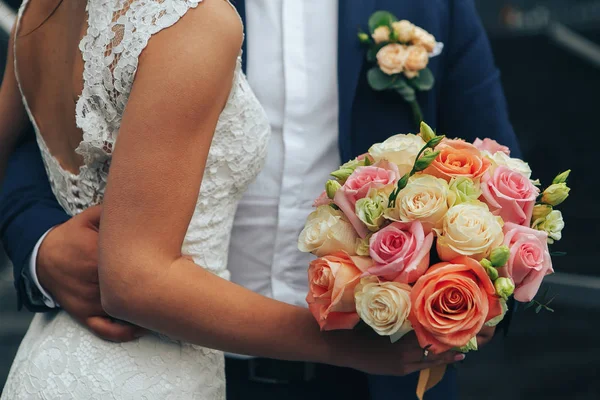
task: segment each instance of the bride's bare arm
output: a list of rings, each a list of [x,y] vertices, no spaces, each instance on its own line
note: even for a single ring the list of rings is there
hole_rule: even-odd
[[[195,206],[213,133],[221,111],[227,100],[242,36],[238,18],[224,2],[208,1],[191,18],[180,21],[178,25],[155,36],[143,56],[122,123],[110,173],[100,231],[99,275],[103,305],[108,313],[114,316],[185,341],[231,352],[294,360],[304,360],[350,366],[378,373],[403,374],[430,365],[417,363],[422,353],[414,340],[392,346],[387,339],[347,332],[322,334],[308,311],[261,296],[209,273],[181,255],[181,246]],[[453,355],[446,355],[439,360],[450,362]]]
[[[15,75],[14,65],[13,42],[14,32],[13,30],[8,45],[6,65],[0,91],[0,183],[4,176],[7,161],[15,146],[27,123],[27,115],[22,102]]]

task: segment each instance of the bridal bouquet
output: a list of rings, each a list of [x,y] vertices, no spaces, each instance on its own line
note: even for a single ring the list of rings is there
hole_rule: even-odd
[[[539,182],[531,179],[531,169],[525,161],[510,157],[510,149],[490,139],[477,140],[473,143],[437,135],[423,122],[419,134],[399,134],[372,146],[367,153],[346,163],[331,174],[334,179],[327,181],[325,188],[299,237],[299,250],[316,255],[308,268],[309,290],[307,297],[308,307],[323,330],[353,329],[361,320],[377,333],[395,341],[413,329],[422,348],[438,353],[453,349],[465,352],[477,349],[476,335],[484,325],[493,326],[503,320],[510,295],[520,302],[533,302],[545,276],[553,272],[548,245],[560,239],[564,224],[560,210],[554,209],[568,197],[567,171],[557,176],[550,186],[541,191]],[[547,305],[538,302],[538,309]]]

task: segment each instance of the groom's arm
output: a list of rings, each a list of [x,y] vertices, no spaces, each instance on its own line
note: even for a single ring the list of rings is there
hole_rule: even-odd
[[[28,135],[26,139],[21,143],[9,159],[4,180],[0,189],[0,239],[7,253],[13,264],[15,284],[17,290],[19,310],[24,304],[29,311],[40,312],[49,310],[42,300],[30,275],[29,270],[32,252],[40,239],[51,228],[68,220],[68,216],[57,202],[51,190],[38,147],[33,135]]]
[[[509,120],[506,101],[500,79],[500,73],[495,65],[489,41],[477,12],[473,0],[450,0],[450,11],[449,30],[443,54],[444,59],[440,83],[439,120],[438,131],[461,136],[468,140],[477,137],[490,137],[511,148],[513,157],[521,157],[518,139]]]
[[[506,101],[500,79],[500,74],[495,64],[489,41],[474,4],[473,0],[451,0],[449,30],[450,30],[444,51],[447,57],[444,63],[439,106],[439,123],[438,130],[442,133],[455,133],[468,140],[487,137],[492,138],[511,149],[511,157],[522,157],[518,139],[509,120]],[[496,332],[507,332],[516,303],[511,299],[509,303],[509,310],[503,321],[497,327]]]

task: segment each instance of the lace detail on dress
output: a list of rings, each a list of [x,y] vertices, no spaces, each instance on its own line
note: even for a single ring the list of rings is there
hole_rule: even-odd
[[[2,395],[1,400],[67,399],[196,400],[225,400],[224,362],[221,352],[175,341],[161,335],[151,335],[127,344],[115,344],[97,338],[63,311],[36,315],[20,347]],[[83,140],[76,150],[85,160],[77,175],[64,170],[48,150],[24,98],[24,102],[34,126],[53,191],[62,207],[72,216],[102,201],[117,136],[138,65],[138,58],[153,34],[176,23],[189,9],[197,7],[201,0],[87,0],[88,30],[80,44],[84,60],[84,88],[76,106],[76,122],[83,132]],[[270,128],[265,114],[250,88],[242,71],[239,57],[229,98],[219,118],[207,159],[203,180],[194,212],[182,248],[182,253],[192,257],[197,264],[228,280],[227,255],[234,215],[242,194],[261,169],[266,154]],[[17,18],[17,31],[21,16],[27,5],[25,0]],[[15,47],[15,64],[18,57]]]
[[[79,44],[84,62],[84,89],[78,102],[76,110],[77,124],[84,132],[83,141],[76,151],[84,157],[84,164],[103,163],[110,157],[137,69],[139,57],[152,35],[175,24],[191,8],[195,8],[203,0],[90,0],[87,9],[89,17],[87,33]]]

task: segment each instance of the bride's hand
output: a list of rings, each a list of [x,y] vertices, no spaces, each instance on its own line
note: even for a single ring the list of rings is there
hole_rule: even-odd
[[[373,336],[373,332],[356,334],[363,336],[359,339],[357,352],[350,352],[352,358],[349,362],[349,366],[370,374],[403,376],[418,371],[440,365],[449,364],[461,361],[465,358],[464,354],[458,352],[450,351],[436,355],[430,351],[426,353],[420,346],[413,330],[396,343],[391,343],[389,337]]]

